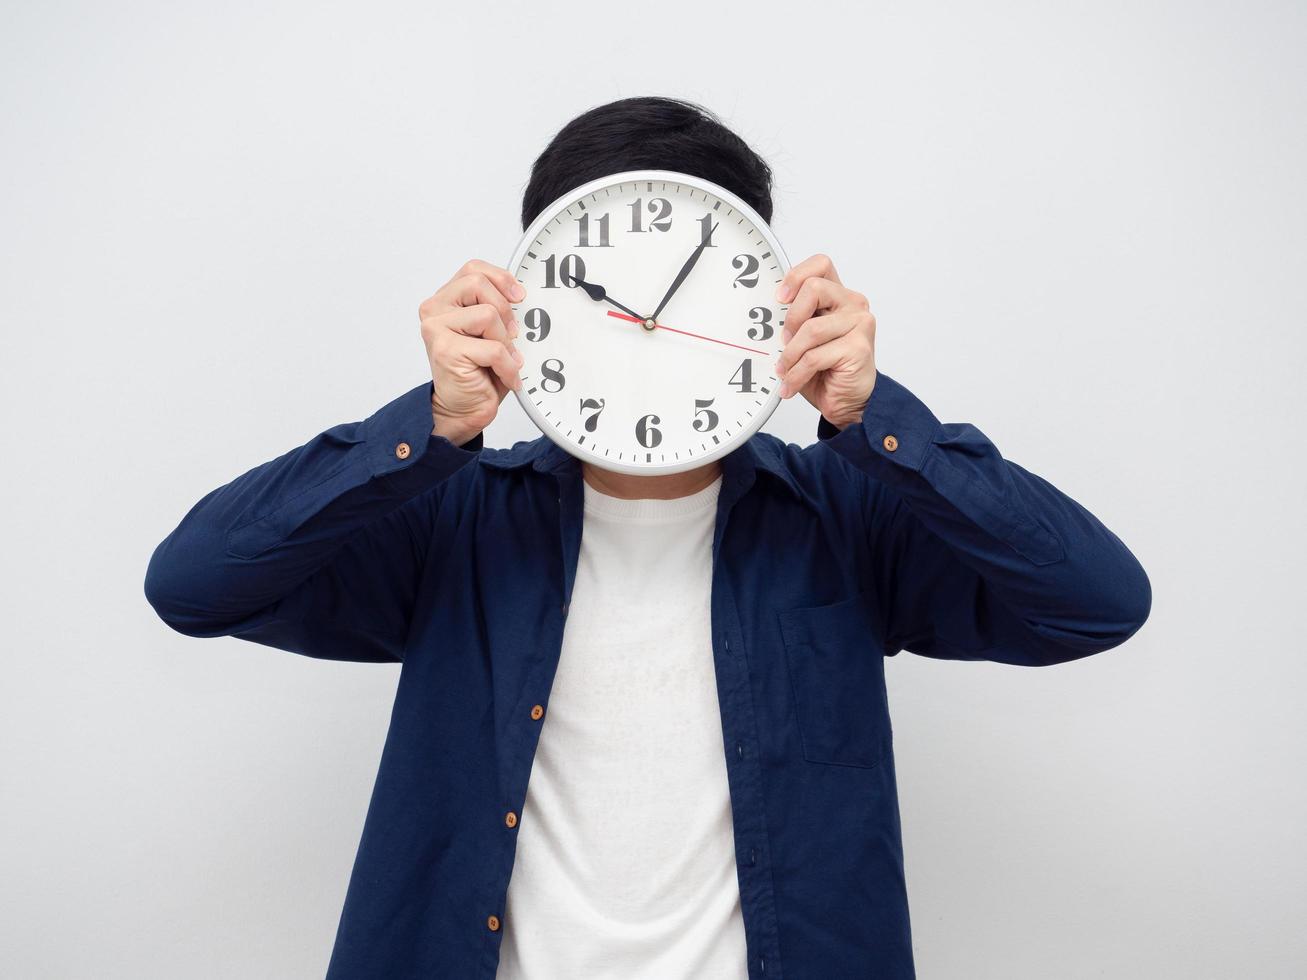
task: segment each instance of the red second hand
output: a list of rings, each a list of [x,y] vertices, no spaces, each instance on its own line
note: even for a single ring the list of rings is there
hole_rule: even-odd
[[[655,322],[655,326],[659,329],[669,330],[669,331],[752,352],[761,355],[766,356],[769,352],[736,344],[695,333],[666,326]],[[643,325],[644,321],[638,318],[614,311],[606,311],[609,316]]]

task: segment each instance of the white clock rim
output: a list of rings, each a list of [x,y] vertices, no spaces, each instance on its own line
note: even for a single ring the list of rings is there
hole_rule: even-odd
[[[709,180],[681,172],[666,170],[635,170],[619,172],[593,179],[562,194],[544,208],[525,231],[506,268],[515,276],[529,247],[543,229],[565,206],[601,189],[628,182],[653,181],[685,184],[714,195],[750,220],[770,247],[783,275],[791,267],[787,255],[768,223],[751,207],[731,191]],[[701,467],[743,447],[766,423],[781,401],[778,385],[750,421],[729,441],[693,459],[664,463],[629,464],[604,458],[576,445],[547,423],[542,413],[522,388],[513,391],[520,405],[542,434],[571,455],[607,470],[632,475],[668,475]],[[788,304],[778,304],[782,310],[788,310]]]

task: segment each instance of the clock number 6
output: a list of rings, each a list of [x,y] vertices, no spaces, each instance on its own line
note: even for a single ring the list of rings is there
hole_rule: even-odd
[[[642,447],[648,449],[656,448],[661,442],[662,434],[656,427],[660,422],[658,415],[650,414],[640,418],[636,423],[635,432],[637,440]]]

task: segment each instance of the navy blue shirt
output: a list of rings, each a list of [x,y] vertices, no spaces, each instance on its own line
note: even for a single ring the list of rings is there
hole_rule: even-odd
[[[823,418],[817,443],[803,447],[760,432],[724,458],[713,546],[712,641],[750,978],[914,977],[884,659],[905,650],[928,657],[1038,666],[1070,661],[1118,646],[1140,628],[1151,608],[1150,580],[1124,543],[1074,499],[1009,459],[971,423],[943,423],[905,387],[880,371],[861,421],[838,430]],[[154,551],[144,580],[147,599],[167,625],[191,637],[231,636],[315,658],[402,663],[392,716],[329,967],[329,979],[494,978],[505,923],[502,918],[530,771],[561,647],[582,532],[583,490],[580,461],[543,436],[500,450],[432,435],[431,380],[397,397],[363,421],[339,424],[202,497]]]

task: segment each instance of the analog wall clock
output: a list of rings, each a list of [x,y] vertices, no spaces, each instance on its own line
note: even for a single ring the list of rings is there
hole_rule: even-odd
[[[735,194],[713,183],[682,173],[659,170],[622,172],[584,184],[549,205],[528,228],[507,267],[527,289],[526,299],[513,307],[520,331],[516,344],[524,358],[517,398],[543,434],[580,459],[620,472],[650,475],[683,471],[711,461],[738,447],[761,427],[780,400],[774,365],[783,347],[781,333],[787,306],[776,301],[774,292],[789,264],[768,224]]]

